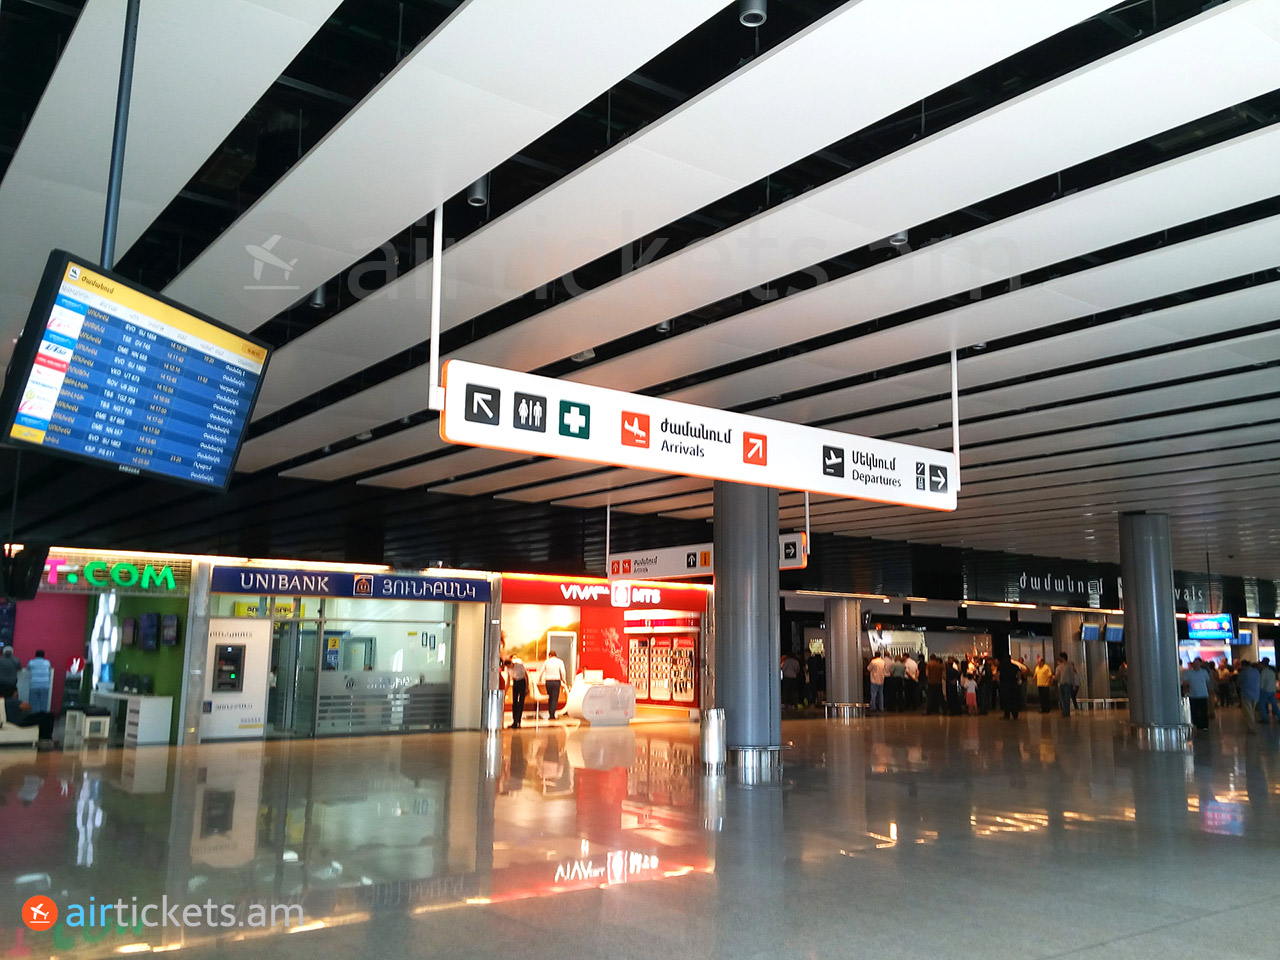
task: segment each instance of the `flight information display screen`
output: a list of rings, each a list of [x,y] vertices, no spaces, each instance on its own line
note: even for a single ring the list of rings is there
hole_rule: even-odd
[[[6,440],[136,473],[191,484],[207,489],[227,488],[269,357],[267,345],[63,251],[53,251],[26,326],[15,350],[5,385]]]

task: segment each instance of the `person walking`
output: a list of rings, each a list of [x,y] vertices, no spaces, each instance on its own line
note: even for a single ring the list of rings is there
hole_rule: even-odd
[[[957,660],[950,656],[946,662],[945,674],[947,709],[950,715],[959,715],[963,713],[963,699],[960,685],[961,677],[961,671]]]
[[[1212,679],[1201,658],[1197,657],[1182,674],[1182,680],[1189,698],[1190,711],[1192,724],[1199,731],[1209,730],[1208,713],[1209,701]]]
[[[1259,663],[1258,667],[1260,686],[1260,692],[1258,702],[1261,722],[1271,727],[1272,718],[1280,722],[1280,707],[1277,706],[1276,693],[1277,672],[1270,663],[1269,658],[1264,657]]]
[[[868,668],[870,692],[870,711],[883,713],[885,708],[884,695],[884,684],[887,666],[882,654],[878,653],[870,662]]]
[[[1040,714],[1047,714],[1051,711],[1052,693],[1051,689],[1055,671],[1046,662],[1043,656],[1038,656],[1034,674],[1034,679],[1037,692]]]
[[[930,657],[926,664],[927,696],[926,715],[936,715],[942,713],[943,687],[945,675],[945,668],[939,657],[935,654]]]
[[[513,657],[506,662],[507,671],[512,698],[512,729],[517,729],[521,727],[528,687],[527,670],[520,657]]]
[[[890,662],[888,675],[886,679],[886,694],[887,708],[893,712],[903,712],[905,705],[905,667],[903,655],[898,655]]]
[[[1018,719],[1022,702],[1022,687],[1024,672],[1021,666],[1013,661],[1008,654],[1003,654],[1000,658],[998,670],[998,683],[1000,700],[1004,719]]]
[[[13,686],[16,690],[18,683],[18,677],[22,664],[16,659],[12,646],[5,646],[0,654],[0,686]]]
[[[1258,734],[1257,705],[1261,689],[1261,678],[1259,672],[1251,662],[1241,659],[1237,673],[1237,685],[1240,704],[1245,721],[1247,735],[1254,735]]]
[[[1070,661],[1067,653],[1063,652],[1058,655],[1058,665],[1054,672],[1054,678],[1058,685],[1059,703],[1063,717],[1070,717],[1076,678],[1074,665]]]
[[[977,709],[979,715],[987,715],[992,707],[996,677],[990,658],[984,660],[979,670],[976,685]]]
[[[547,658],[544,662],[542,670],[542,680],[548,696],[548,705],[549,719],[555,721],[562,684],[566,678],[567,670],[564,662],[554,650],[549,650]]]
[[[28,699],[33,713],[47,713],[50,709],[53,672],[51,662],[46,658],[44,649],[37,649],[34,658],[28,662],[27,667],[29,673],[28,690]]]
[[[904,684],[905,709],[909,711],[915,711],[919,709],[920,703],[920,676],[919,663],[908,653],[903,660],[905,677]]]

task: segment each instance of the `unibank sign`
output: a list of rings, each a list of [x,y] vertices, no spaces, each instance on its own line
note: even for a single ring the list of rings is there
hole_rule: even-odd
[[[490,586],[488,580],[438,577],[404,574],[361,574],[343,571],[280,569],[220,566],[211,571],[211,592],[222,594],[247,594],[261,596],[338,597],[372,599],[411,599],[456,602],[487,602],[490,598]]]

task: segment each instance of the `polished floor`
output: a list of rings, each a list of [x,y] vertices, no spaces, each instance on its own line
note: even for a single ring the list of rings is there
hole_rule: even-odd
[[[702,776],[693,724],[647,724],[619,730],[543,726],[507,732],[491,744],[477,733],[127,751],[97,747],[76,753],[0,752],[1,956],[85,958],[179,951],[181,957],[262,958],[785,958],[1256,958],[1276,955],[1280,884],[1280,730],[1248,738],[1236,713],[1223,712],[1186,753],[1139,752],[1116,716],[952,718],[890,717],[845,722],[796,721],[783,725],[790,749],[782,785],[745,788]],[[131,918],[94,927],[65,922],[91,902],[223,905],[242,920],[255,905],[296,905],[301,914],[275,925],[146,927]],[[50,897],[61,913],[53,929],[34,933],[22,926],[20,908],[32,896]]]

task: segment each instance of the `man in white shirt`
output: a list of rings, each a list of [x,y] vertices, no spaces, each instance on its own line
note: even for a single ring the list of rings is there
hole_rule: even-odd
[[[566,668],[564,662],[554,651],[550,651],[542,669],[542,679],[547,692],[549,717],[551,720],[555,720],[562,683],[566,678]]]
[[[906,710],[911,711],[919,710],[920,702],[919,664],[908,654],[904,659],[906,694]]]
[[[870,700],[870,711],[884,712],[884,683],[887,667],[886,660],[879,652],[869,663]]]

